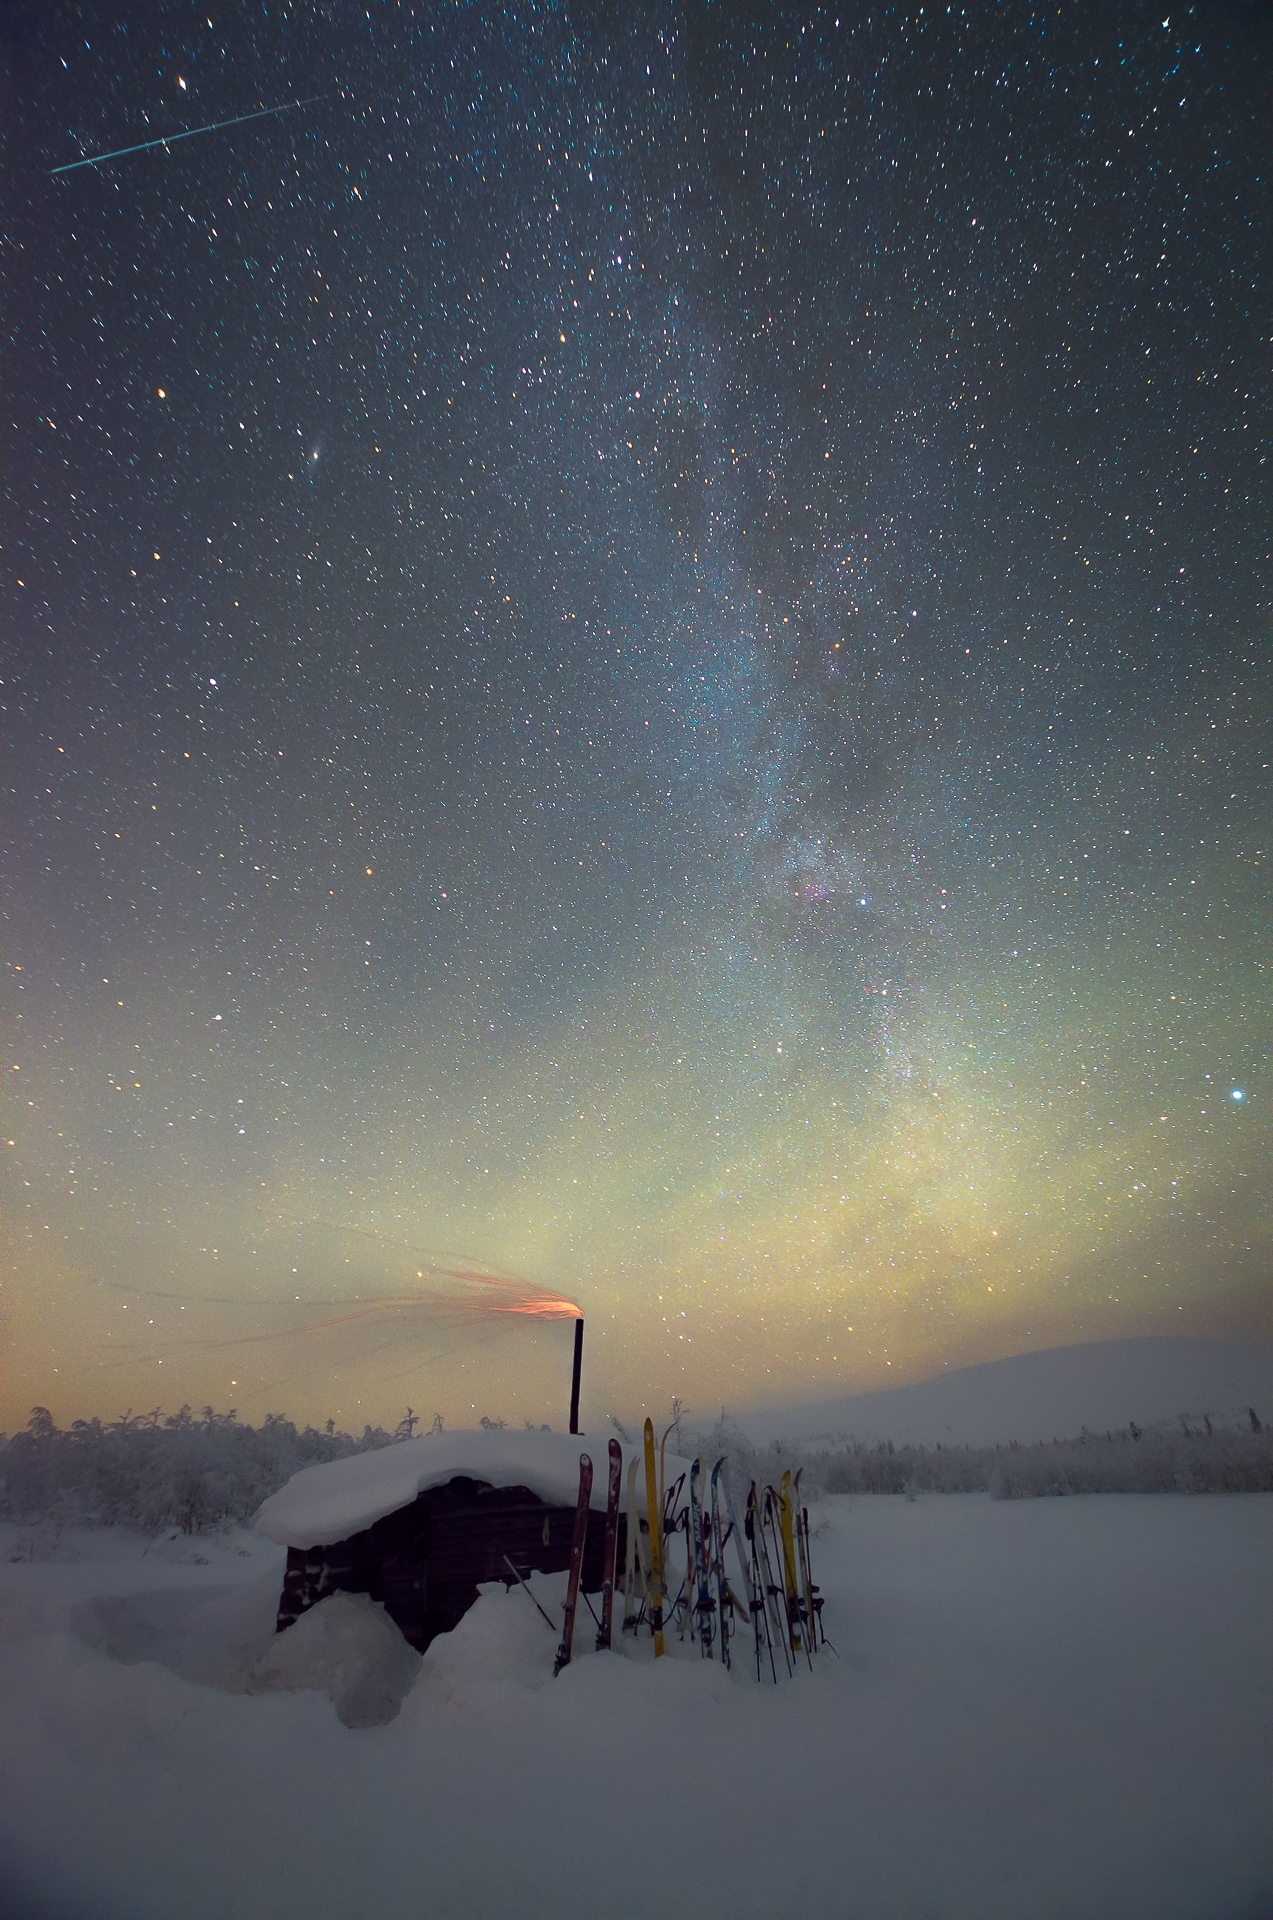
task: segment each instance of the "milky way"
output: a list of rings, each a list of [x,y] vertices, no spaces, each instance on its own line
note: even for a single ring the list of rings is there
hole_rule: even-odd
[[[396,1417],[405,1398],[448,1418],[561,1419],[569,1328],[417,1329],[410,1313],[379,1343],[306,1338],[314,1301],[400,1299],[420,1250],[568,1295],[589,1319],[586,1413],[819,1398],[1037,1346],[1142,1333],[1253,1333],[1267,1312],[1269,984],[1268,90],[1273,22],[1255,6],[803,9],[777,5],[221,8],[126,3],[9,11],[3,41],[7,453],[0,523],[5,764],[6,1420],[192,1401],[348,1419]],[[317,95],[316,106],[51,178],[74,159]]]

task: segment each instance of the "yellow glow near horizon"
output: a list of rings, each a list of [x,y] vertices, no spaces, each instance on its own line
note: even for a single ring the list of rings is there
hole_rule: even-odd
[[[274,1155],[267,1176],[185,1196],[136,1186],[128,1210],[85,1179],[33,1163],[23,1229],[9,1232],[12,1315],[3,1418],[16,1425],[36,1398],[67,1416],[156,1403],[233,1401],[245,1419],[279,1407],[299,1417],[393,1420],[409,1400],[460,1424],[480,1411],[516,1420],[560,1417],[565,1338],[374,1316],[374,1340],[345,1323],[315,1332],[313,1301],[397,1297],[421,1271],[409,1248],[448,1248],[577,1297],[590,1324],[585,1403],[625,1413],[680,1397],[701,1408],[823,1398],[1033,1347],[1134,1333],[1250,1330],[1258,1325],[1269,1244],[1258,1170],[1269,1143],[1257,1106],[1207,1078],[1208,1035],[1172,1062],[1185,1091],[1164,1095],[1153,1057],[1161,1033],[1144,988],[1070,1008],[1060,1020],[1035,1010],[1027,1036],[978,1009],[951,983],[944,1000],[890,1013],[888,1032],[835,1049],[795,1028],[746,1046],[729,1022],[661,1047],[632,1011],[652,1004],[652,972],[620,999],[549,1031],[533,1054],[469,1069],[464,1106],[441,1153],[407,1119],[368,1127],[331,1173]],[[662,965],[663,1018],[692,999],[680,955]],[[418,1097],[418,1073],[377,1094],[405,1117]],[[297,1223],[327,1220],[366,1230],[340,1246]]]

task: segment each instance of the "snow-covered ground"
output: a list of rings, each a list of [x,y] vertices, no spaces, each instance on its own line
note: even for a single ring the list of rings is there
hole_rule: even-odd
[[[63,1536],[57,1560],[6,1562],[28,1536],[0,1528],[0,1915],[17,1920],[604,1920],[1107,1920],[1266,1920],[1273,1908],[1273,1846],[1267,1809],[1273,1668],[1266,1614],[1273,1562],[1273,1495],[1078,1498],[997,1503],[983,1497],[827,1498],[813,1510],[815,1563],[838,1656],[774,1688],[729,1675],[685,1647],[657,1666],[648,1652],[584,1656],[553,1681],[554,1637],[521,1591],[494,1590],[419,1662],[366,1609],[342,1600],[286,1659],[270,1631],[283,1553],[251,1536],[160,1545],[119,1534]],[[560,1581],[536,1579],[536,1592],[559,1614]]]

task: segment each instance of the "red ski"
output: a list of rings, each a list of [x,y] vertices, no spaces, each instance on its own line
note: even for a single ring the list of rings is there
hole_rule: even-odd
[[[554,1673],[558,1674],[572,1659],[573,1635],[589,1514],[593,1473],[591,1459],[587,1454],[580,1454],[579,1482],[562,1638],[557,1654]]]
[[[617,1534],[622,1474],[622,1449],[619,1442],[612,1438],[609,1442],[608,1485],[602,1568],[602,1612],[595,1645],[598,1651],[611,1649]]]

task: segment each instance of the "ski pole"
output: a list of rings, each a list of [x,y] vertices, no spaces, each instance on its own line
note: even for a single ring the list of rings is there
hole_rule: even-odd
[[[818,1645],[829,1648],[838,1659],[837,1651],[826,1635],[823,1617],[824,1598],[819,1588],[812,1578],[811,1562],[809,1541],[810,1533],[807,1509],[803,1509],[804,1550],[808,1577],[810,1602],[817,1630]]]
[[[808,1509],[802,1506],[797,1508],[795,1519],[795,1532],[798,1564],[809,1640],[816,1649],[817,1624],[814,1602],[814,1593],[808,1553]]]
[[[504,1560],[554,1634],[557,1630],[555,1624],[531,1590],[526,1580],[507,1554],[503,1554]]]

